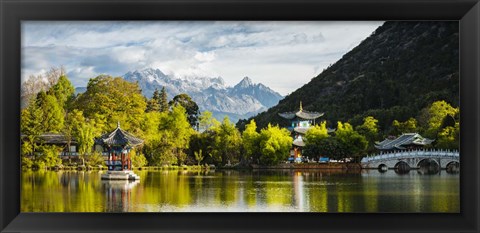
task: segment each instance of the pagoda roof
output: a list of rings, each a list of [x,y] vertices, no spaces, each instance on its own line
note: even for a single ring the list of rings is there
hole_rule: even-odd
[[[120,146],[131,146],[131,147],[139,145],[143,143],[143,140],[136,137],[120,128],[120,124],[118,123],[116,129],[109,133],[103,135],[96,139],[96,142],[100,144],[108,145],[113,146],[111,145]]]
[[[296,127],[295,126],[294,131],[301,134],[305,134],[310,128],[311,127]]]
[[[423,146],[431,144],[431,143],[435,140],[422,137],[420,134],[416,133],[405,133],[395,139],[386,139],[380,142],[376,142],[375,148],[382,150],[403,149],[407,149],[403,146],[412,145],[416,145]]]
[[[306,134],[306,132],[312,127],[297,127],[293,128],[293,130],[294,131],[300,134]],[[327,133],[331,133],[336,131],[336,129],[328,128],[327,129]]]
[[[301,137],[300,137],[296,139],[295,139],[292,144],[296,146],[303,147],[305,146],[305,143]]]
[[[299,111],[295,112],[292,112],[278,113],[278,115],[286,119],[291,120],[295,118],[296,117],[304,119],[312,120],[320,117],[324,115],[324,113],[315,112],[311,112],[303,110],[301,102],[300,103],[300,107]]]

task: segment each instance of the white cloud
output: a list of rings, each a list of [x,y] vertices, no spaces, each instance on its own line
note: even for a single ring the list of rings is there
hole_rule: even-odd
[[[329,65],[333,63],[373,32],[382,22],[278,21],[266,22],[244,21],[197,21],[93,22],[87,21],[65,22],[24,21],[22,25],[22,79],[51,67],[63,65],[66,69],[71,80],[77,86],[85,86],[89,79],[100,74],[119,76],[129,71],[150,67],[158,68],[167,74],[178,76],[222,76],[228,85],[234,85],[245,76],[249,76],[256,82],[261,82],[285,95],[303,85]]]

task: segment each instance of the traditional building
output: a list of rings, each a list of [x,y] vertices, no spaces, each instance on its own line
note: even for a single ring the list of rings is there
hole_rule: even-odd
[[[279,113],[278,115],[286,119],[291,121],[291,126],[287,127],[292,133],[293,140],[293,144],[292,149],[290,155],[294,157],[295,159],[301,157],[302,151],[302,147],[306,146],[303,140],[303,137],[308,130],[311,126],[315,125],[316,119],[324,115],[324,113],[312,112],[307,111],[303,110],[302,104],[300,101],[299,111],[295,112],[291,112]]]
[[[130,155],[130,152],[133,147],[143,144],[143,140],[140,139],[121,129],[119,122],[116,129],[109,133],[103,135],[95,140],[95,143],[102,146],[104,150],[108,151],[108,158],[106,162],[108,169],[107,173],[101,175],[101,179],[112,180],[136,180],[140,178],[135,174],[131,171],[132,167],[132,163]]]
[[[70,137],[70,138],[63,134],[57,133],[45,133],[38,136],[35,141],[36,143],[44,145],[53,145],[62,148],[62,150],[59,154],[59,156],[63,159],[77,157],[78,155],[78,144],[77,140],[73,137]],[[22,140],[26,135],[22,134],[21,136]],[[23,140],[22,141],[23,144]]]
[[[409,149],[417,149],[431,144],[431,143],[435,140],[422,137],[420,134],[416,133],[406,133],[394,139],[388,139],[388,138],[380,142],[376,142],[375,145],[376,148],[382,151],[406,150]]]
[[[103,135],[96,139],[95,140],[95,144],[103,147],[104,151],[108,151],[108,156],[107,165],[109,171],[116,171],[131,170],[131,163],[130,152],[133,147],[143,144],[143,140],[140,139],[121,129],[119,122],[116,129],[109,133]]]

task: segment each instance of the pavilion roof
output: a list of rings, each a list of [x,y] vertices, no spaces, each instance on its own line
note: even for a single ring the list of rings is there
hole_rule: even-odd
[[[117,124],[117,128],[111,132],[103,135],[99,137],[96,141],[100,144],[108,145],[113,146],[111,145],[120,146],[131,146],[131,147],[139,145],[143,143],[143,140],[136,137],[120,128],[120,124]]]
[[[311,112],[303,110],[301,101],[300,103],[300,107],[299,111],[295,112],[292,112],[278,113],[278,115],[286,119],[291,120],[295,118],[296,117],[303,119],[305,119],[312,120],[320,117],[324,115],[324,113],[315,112]]]
[[[296,139],[295,139],[292,144],[296,146],[303,147],[305,146],[305,143],[301,137],[300,137]]]
[[[376,142],[375,148],[382,150],[401,149],[406,149],[405,146],[410,145],[416,145],[423,146],[431,144],[431,143],[435,140],[422,137],[420,134],[416,133],[407,133],[403,134],[397,138],[392,140],[390,139],[386,139],[380,142]]]
[[[297,127],[293,128],[293,130],[294,131],[300,134],[306,134],[306,132],[312,127]],[[336,131],[336,129],[328,128],[327,129],[327,133],[331,133]]]

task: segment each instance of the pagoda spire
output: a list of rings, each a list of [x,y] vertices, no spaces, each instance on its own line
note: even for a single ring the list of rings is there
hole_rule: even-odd
[[[117,128],[120,128],[120,124],[118,120],[117,123]]]
[[[302,102],[301,100],[300,102],[300,109],[299,107],[300,111],[303,111]]]

